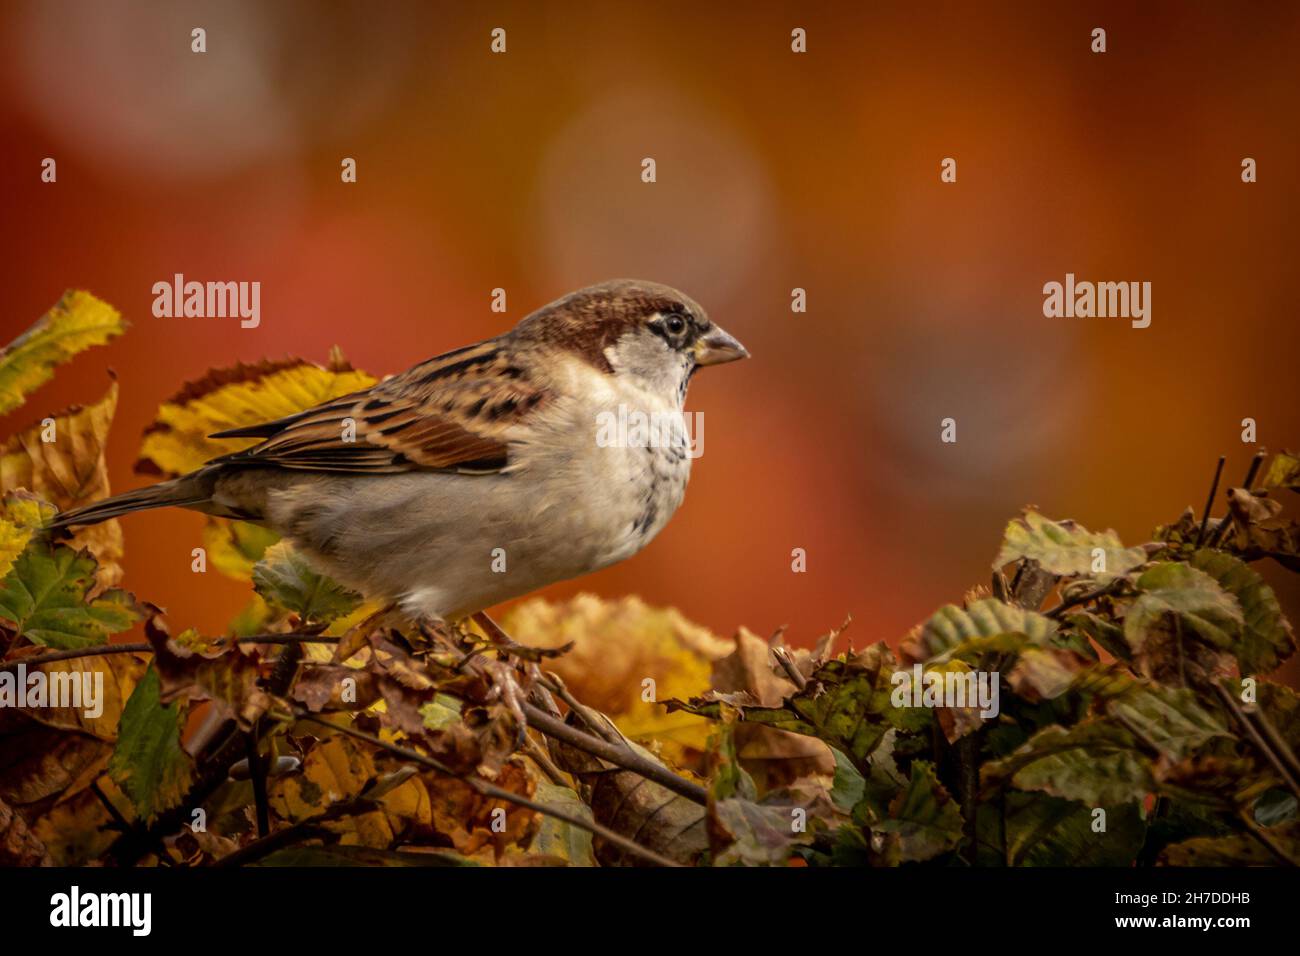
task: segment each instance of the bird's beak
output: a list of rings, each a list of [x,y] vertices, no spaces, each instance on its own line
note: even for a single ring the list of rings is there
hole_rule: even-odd
[[[697,341],[694,350],[696,366],[717,365],[749,357],[749,353],[740,342],[720,328],[714,328]]]

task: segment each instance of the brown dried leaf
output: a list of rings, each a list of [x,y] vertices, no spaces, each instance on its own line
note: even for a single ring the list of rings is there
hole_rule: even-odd
[[[26,430],[13,435],[0,446],[0,494],[26,488],[65,511],[108,497],[110,491],[105,450],[117,403],[118,387],[115,378],[104,397],[92,406],[73,406],[54,416],[52,424],[37,423]],[[96,582],[102,589],[116,584],[122,577],[123,538],[119,522],[113,520],[76,529],[69,541],[73,548],[87,548],[97,560]]]

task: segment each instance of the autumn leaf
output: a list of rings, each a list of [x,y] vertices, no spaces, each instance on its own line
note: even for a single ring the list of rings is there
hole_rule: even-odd
[[[122,713],[119,738],[108,768],[113,778],[130,799],[139,817],[147,821],[154,819],[158,814],[179,804],[188,790],[193,774],[193,761],[180,744],[186,713],[179,704],[163,705],[160,700],[161,685],[157,672],[151,667],[136,687]]]
[[[538,833],[532,844],[532,849],[539,854],[555,857],[575,866],[595,866],[596,862],[593,850],[593,839],[591,833],[568,822],[551,816],[543,815]],[[574,790],[542,780],[538,783],[534,798],[540,804],[552,807],[589,821],[593,820],[591,811]]]
[[[20,491],[5,495],[0,504],[0,580],[8,574],[18,556],[23,552],[36,533],[46,525],[57,511],[53,506],[28,492]]]
[[[68,290],[42,318],[0,352],[0,415],[6,414],[19,406],[28,395],[52,377],[54,367],[90,347],[103,344],[126,329],[126,324],[116,310],[87,292]]]
[[[899,645],[904,659],[910,662],[940,662],[963,652],[963,645],[980,638],[994,638],[1008,634],[1022,634],[1033,644],[1046,645],[1055,638],[1057,630],[1055,622],[1041,614],[990,598],[977,601],[966,608],[948,605],[936,612],[928,621],[914,629]],[[980,650],[1003,649],[990,645],[981,645]]]
[[[575,778],[584,803],[589,806],[596,821],[617,832],[631,837],[644,846],[682,863],[694,862],[708,847],[704,807],[654,781],[551,738],[550,752],[557,765]],[[595,856],[602,865],[644,865],[642,859],[598,837],[593,842]],[[628,746],[650,760],[658,762],[652,754],[628,740]]]
[[[0,492],[12,492],[23,488],[65,511],[108,497],[110,491],[105,451],[118,397],[118,385],[114,380],[102,400],[90,406],[74,406],[56,415],[50,422],[37,424],[10,437],[0,445]],[[119,522],[112,520],[75,529],[66,542],[74,548],[87,548],[97,561],[96,580],[101,587],[111,586],[122,578],[123,539]]]
[[[279,536],[273,531],[256,523],[209,517],[204,525],[202,536],[208,562],[219,572],[236,580],[251,581],[254,567],[265,555],[267,549],[279,541]]]
[[[4,802],[0,799],[0,866],[48,866],[52,865],[49,853],[42,842],[31,832],[23,818]]]
[[[1243,674],[1270,673],[1295,652],[1295,640],[1291,626],[1285,617],[1273,591],[1253,569],[1235,557],[1224,552],[1203,549],[1190,556],[1190,566],[1209,575],[1237,601],[1243,616],[1243,628],[1241,642],[1233,649]]]
[[[312,407],[322,402],[363,389],[375,383],[374,377],[353,369],[336,349],[326,367],[295,358],[212,370],[203,378],[189,383],[160,407],[157,419],[146,431],[136,469],[140,472],[172,477],[193,471],[212,458],[251,446],[257,439],[214,439],[207,437],[216,432],[268,422]]]
[[[1053,726],[1043,729],[1010,756],[986,764],[980,769],[984,787],[1011,785],[1021,790],[1038,790],[1057,797],[1079,801],[1090,806],[1101,806],[1140,800],[1156,788],[1149,761],[1140,751],[1137,739],[1123,727],[1101,720],[1089,720],[1072,727]]]
[[[1261,480],[1261,485],[1266,488],[1279,487],[1288,489],[1292,491],[1300,492],[1300,456],[1288,451],[1284,451],[1275,455],[1271,461],[1269,467]]]
[[[925,861],[955,848],[962,838],[962,818],[959,806],[939,781],[932,764],[918,760],[912,762],[910,778],[906,789],[898,793],[890,805],[888,818],[873,825],[872,831],[884,837],[884,846],[877,852],[888,861],[899,863]]]
[[[1156,625],[1167,616],[1172,616],[1190,633],[1216,648],[1227,649],[1234,646],[1240,634],[1243,623],[1241,611],[1235,600],[1208,574],[1180,562],[1160,562],[1136,578],[1135,585],[1142,594],[1125,615],[1125,635],[1134,653],[1140,653]]]
[[[133,596],[121,590],[109,590],[92,599],[87,597],[94,583],[96,563],[87,553],[74,551],[67,547],[39,543],[27,548],[19,557],[0,585],[0,620],[10,620],[18,632],[33,643],[64,649],[104,643],[110,635],[126,630],[142,617]]]
[[[319,572],[298,552],[286,542],[280,542],[266,549],[262,558],[253,568],[252,575],[255,590],[270,604],[295,613],[305,622],[326,623],[351,613],[363,602],[360,595],[337,584]]]
[[[1035,561],[1047,572],[1062,576],[1090,575],[1105,578],[1124,574],[1146,562],[1146,552],[1139,547],[1125,549],[1114,531],[1094,533],[1069,520],[1058,522],[1051,520],[1030,509],[1009,523],[1005,532],[1003,546],[993,564],[995,570],[1017,560],[1024,559]]]

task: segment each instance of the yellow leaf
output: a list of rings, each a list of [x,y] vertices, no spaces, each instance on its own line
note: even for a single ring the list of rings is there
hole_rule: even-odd
[[[0,416],[22,404],[25,397],[52,377],[54,367],[90,347],[103,344],[126,329],[126,324],[115,309],[86,292],[69,290],[36,324],[0,352]]]
[[[248,582],[252,580],[252,570],[255,564],[261,560],[267,548],[279,541],[279,537],[275,532],[254,523],[215,518],[209,518],[203,529],[203,543],[212,566],[221,573],[237,580]]]
[[[4,579],[37,530],[44,527],[55,514],[55,508],[27,491],[6,494],[0,504],[0,580]]]
[[[109,496],[109,485],[105,451],[118,397],[118,385],[114,380],[102,400],[90,406],[73,406],[53,418],[12,436],[0,446],[0,493],[26,489],[64,510],[79,507]],[[96,582],[102,588],[118,583],[122,574],[123,537],[119,523],[114,520],[77,529],[69,543],[75,548],[87,548],[97,561]]]
[[[557,647],[573,640],[575,648],[546,666],[560,675],[581,702],[609,715],[624,734],[640,743],[662,742],[661,756],[674,765],[685,766],[706,749],[710,728],[707,720],[680,712],[667,713],[664,707],[652,702],[684,694],[697,695],[709,690],[712,662],[728,654],[734,646],[684,618],[676,609],[651,608],[635,596],[607,602],[586,593],[558,605],[537,598],[513,607],[503,619],[503,627],[516,641],[530,646]]]
[[[212,458],[251,446],[258,439],[210,439],[211,433],[267,422],[302,411],[325,401],[371,386],[376,380],[366,373],[352,369],[335,351],[327,368],[297,358],[212,370],[200,380],[188,383],[175,396],[160,407],[156,421],[146,431],[136,471],[171,477],[196,470]]]

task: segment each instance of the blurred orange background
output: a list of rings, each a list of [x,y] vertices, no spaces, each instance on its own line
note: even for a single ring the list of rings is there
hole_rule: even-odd
[[[72,402],[98,399],[113,367],[123,386],[110,456],[115,491],[145,483],[130,469],[159,403],[210,367],[291,354],[322,361],[336,342],[356,366],[380,375],[504,330],[534,308],[580,285],[622,275],[678,285],[749,346],[754,359],[697,377],[687,407],[705,413],[705,444],[684,506],[660,538],[635,559],[550,593],[640,594],[726,634],[741,624],[804,644],[852,612],[854,645],[897,638],[941,604],[986,581],[1006,522],[1026,503],[1140,543],[1189,504],[1200,510],[1218,454],[1228,455],[1225,481],[1238,483],[1255,448],[1241,443],[1241,419],[1256,418],[1264,447],[1300,446],[1296,393],[1295,230],[1299,218],[1300,6],[1163,4],[768,4],[740,11],[717,4],[337,3],[6,2],[2,16],[4,342],[21,332],[72,286],[112,302],[133,324],[126,336],[84,354],[0,425],[3,434]],[[174,622],[218,632],[244,603],[247,586],[189,569],[202,518],[167,510],[126,519],[127,587],[168,607]],[[1042,286],[1070,272],[1090,281],[1151,281],[1152,325],[1139,331],[1122,319],[1045,319]],[[178,273],[199,281],[261,281],[262,320],[154,318],[152,285]],[[1263,566],[1294,619],[1300,612],[1296,583]],[[957,419],[958,443],[940,443],[940,419]],[[507,289],[508,315],[490,312],[492,288]],[[942,158],[958,160],[958,182],[940,183]],[[1242,158],[1257,159],[1259,182],[1241,183]],[[792,288],[807,289],[808,313],[791,313]],[[489,52],[492,28],[507,30],[507,53]],[[808,53],[790,52],[792,28],[807,30]],[[357,159],[358,182],[340,182],[342,158]],[[39,181],[44,157],[57,159],[57,184]],[[1107,29],[1107,53],[1090,52],[1092,28]],[[642,158],[656,158],[657,183],[640,182]],[[192,28],[207,30],[207,53],[190,52]],[[807,549],[807,573],[791,572],[791,549]]]

